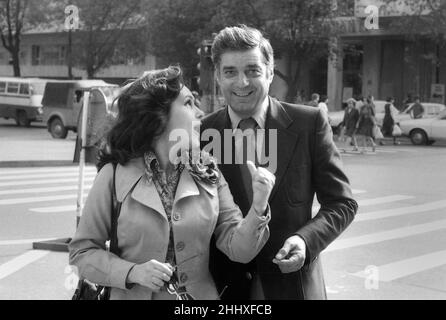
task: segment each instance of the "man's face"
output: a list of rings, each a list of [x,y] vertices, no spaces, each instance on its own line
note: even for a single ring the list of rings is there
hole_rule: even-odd
[[[273,68],[266,65],[262,54],[259,48],[256,48],[244,51],[229,51],[222,54],[219,66],[217,72],[217,80],[227,103],[231,106],[233,110],[241,116],[246,117],[253,115],[260,106],[268,94],[269,88],[273,78]]]

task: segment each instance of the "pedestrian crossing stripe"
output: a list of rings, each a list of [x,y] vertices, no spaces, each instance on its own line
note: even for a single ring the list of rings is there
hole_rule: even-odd
[[[10,180],[14,181],[21,180],[27,180],[34,179],[47,178],[68,177],[78,177],[80,173],[76,172],[64,172],[62,173],[48,173],[38,174],[18,175],[14,175],[0,176],[0,181]],[[85,171],[84,176],[94,176],[97,174],[94,172],[86,172]]]
[[[17,174],[18,175],[22,174],[43,173],[47,173],[70,172],[79,172],[79,167],[77,166],[73,166],[69,167],[49,167],[27,168],[29,167],[24,168],[16,169],[18,168],[10,169],[3,169],[5,168],[0,169],[0,176],[13,175]],[[97,171],[95,167],[89,166],[84,167],[84,172],[95,172]]]
[[[338,250],[347,249],[367,245],[383,242],[385,241],[399,239],[413,236],[415,235],[427,233],[433,231],[441,230],[446,228],[446,220],[440,220],[438,221],[393,229],[381,232],[379,232],[358,236],[345,238],[341,238],[330,244],[323,252],[330,252]]]
[[[417,205],[403,207],[390,209],[376,211],[358,214],[355,217],[355,222],[364,221],[374,220],[403,215],[426,212],[441,209],[446,208],[446,200],[439,200],[441,201],[430,202]]]
[[[74,178],[60,179],[44,179],[25,181],[18,181],[0,182],[0,187],[20,186],[35,185],[54,184],[61,183],[76,182],[80,181],[78,177]],[[96,178],[92,176],[87,176],[85,177],[84,178],[84,182],[91,181],[92,181]]]
[[[78,186],[77,185],[73,185],[71,186],[59,186],[55,187],[35,188],[22,189],[2,190],[0,192],[0,196],[3,195],[23,194],[30,193],[46,193],[50,192],[69,191],[78,190]],[[83,187],[85,188],[83,189],[90,189],[92,185],[87,185]]]
[[[76,199],[78,196],[75,194],[70,194],[66,195],[58,195],[46,196],[36,197],[16,198],[0,200],[0,205],[9,205],[22,204],[40,202],[54,201],[70,199]],[[85,197],[89,194],[85,194],[84,197]]]
[[[420,272],[432,269],[446,264],[446,250],[442,251],[439,251],[410,258],[396,261],[385,265],[377,266],[377,280],[383,282],[388,282],[392,281]],[[361,271],[351,275],[363,278],[368,278],[369,276],[365,271]]]

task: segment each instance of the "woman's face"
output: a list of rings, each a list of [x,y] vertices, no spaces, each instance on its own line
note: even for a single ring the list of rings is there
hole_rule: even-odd
[[[166,130],[167,137],[171,148],[174,147],[176,153],[180,147],[183,150],[193,148],[200,148],[200,127],[201,110],[195,106],[194,98],[190,90],[184,86],[176,100],[172,103]]]

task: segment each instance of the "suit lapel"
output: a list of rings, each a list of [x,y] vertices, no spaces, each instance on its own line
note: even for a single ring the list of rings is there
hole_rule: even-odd
[[[271,129],[277,129],[277,169],[275,173],[276,179],[275,185],[271,193],[270,200],[273,199],[283,178],[296,147],[298,139],[298,134],[295,132],[289,129],[293,121],[284,109],[282,105],[275,99],[270,98],[270,107],[267,114],[266,125],[267,132]],[[271,150],[272,154],[269,155],[270,157],[274,155],[275,150]]]

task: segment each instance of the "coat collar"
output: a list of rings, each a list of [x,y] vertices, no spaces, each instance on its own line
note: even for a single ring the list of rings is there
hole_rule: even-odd
[[[131,197],[142,204],[153,209],[163,216],[167,221],[167,216],[160,197],[153,182],[145,177],[145,172],[144,161],[142,157],[130,160],[125,166],[118,165],[116,173],[116,183],[117,201],[122,202],[132,189]],[[199,186],[212,196],[217,196],[217,185],[210,185],[202,181],[199,181],[193,178],[187,169],[184,169],[180,177],[175,196],[174,205],[183,198],[200,195]]]
[[[270,199],[273,199],[279,187],[293,154],[294,154],[297,143],[299,137],[296,131],[290,129],[294,121],[293,120],[286,111],[280,102],[270,97],[270,107],[268,110],[266,125],[267,129],[277,129],[277,169],[275,173],[276,179],[275,185],[271,193]]]

